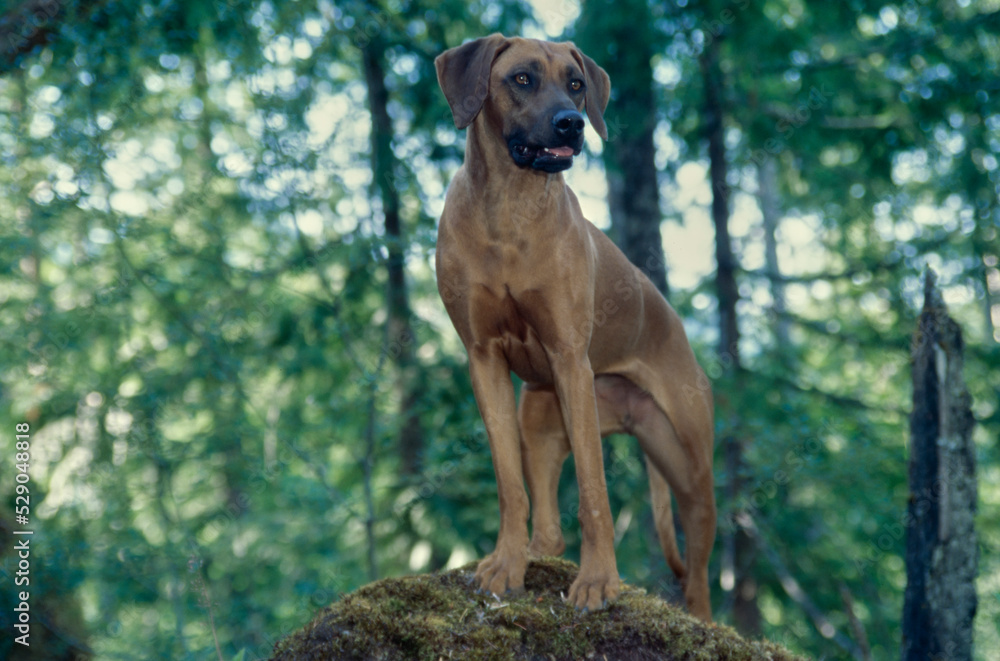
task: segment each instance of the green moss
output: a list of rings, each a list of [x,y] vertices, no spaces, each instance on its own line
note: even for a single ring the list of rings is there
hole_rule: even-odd
[[[771,643],[745,641],[727,626],[702,623],[677,608],[634,587],[623,585],[620,597],[600,612],[582,613],[566,605],[562,599],[579,569],[574,563],[554,557],[530,562],[525,578],[525,592],[500,598],[478,593],[472,580],[476,564],[435,574],[381,580],[363,587],[319,612],[307,626],[275,645],[273,661],[330,661],[371,659],[436,661],[444,659],[495,661],[521,659],[557,660],[593,659],[664,660],[794,660],[793,654]]]

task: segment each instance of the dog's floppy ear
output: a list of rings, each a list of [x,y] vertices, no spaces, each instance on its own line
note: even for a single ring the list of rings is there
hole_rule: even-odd
[[[603,117],[603,113],[608,104],[610,93],[610,78],[603,68],[596,64],[594,60],[584,54],[574,45],[570,44],[574,58],[578,61],[585,74],[586,80],[585,106],[587,115],[591,123],[597,132],[604,140],[608,140],[608,133]]]
[[[438,82],[450,106],[456,127],[462,129],[470,125],[480,111],[489,93],[489,80],[494,59],[506,46],[507,40],[502,34],[496,33],[447,50],[435,59]]]

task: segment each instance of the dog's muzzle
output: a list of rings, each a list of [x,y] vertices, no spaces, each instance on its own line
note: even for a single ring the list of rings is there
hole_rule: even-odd
[[[551,139],[544,141],[549,144],[534,144],[524,135],[515,135],[508,139],[508,145],[512,158],[519,167],[526,167],[551,173],[562,171],[572,166],[573,157],[579,154],[582,148],[584,123],[583,117],[577,110],[560,110],[552,116],[550,131]]]

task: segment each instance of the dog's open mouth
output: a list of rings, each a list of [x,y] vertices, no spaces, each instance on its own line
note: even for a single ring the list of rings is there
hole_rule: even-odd
[[[520,143],[511,144],[510,151],[516,164],[523,167],[529,167],[547,172],[557,172],[567,169],[572,166],[573,158],[580,150],[574,150],[571,146],[535,147]]]

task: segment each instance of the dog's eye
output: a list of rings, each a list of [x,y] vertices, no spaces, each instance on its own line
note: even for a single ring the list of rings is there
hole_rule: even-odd
[[[581,80],[575,79],[569,83],[570,90],[574,91],[579,91],[583,88],[583,84]]]
[[[519,73],[515,75],[514,79],[517,84],[523,86],[527,86],[530,84],[530,80],[529,76],[525,73]]]

